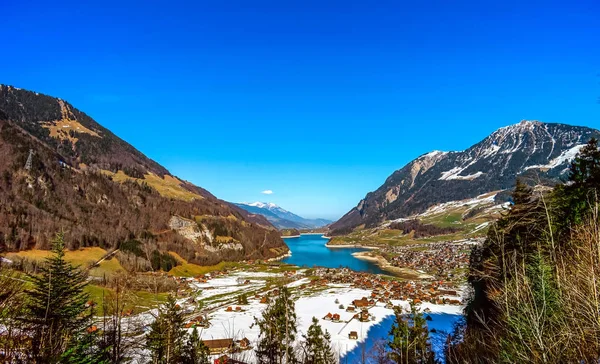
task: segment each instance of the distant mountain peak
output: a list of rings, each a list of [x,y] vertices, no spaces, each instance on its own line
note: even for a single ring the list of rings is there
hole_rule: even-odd
[[[269,208],[271,209],[280,207],[275,204],[271,202],[263,202],[257,201],[255,202],[250,203],[246,202],[242,202],[241,204],[261,208]]]
[[[421,212],[437,204],[461,200],[493,191],[512,189],[517,176],[531,181],[531,183],[554,184],[560,181],[568,170],[569,163],[592,137],[600,138],[600,131],[591,128],[554,123],[546,123],[535,120],[521,120],[520,122],[497,129],[481,141],[462,151],[442,152],[437,150],[422,155],[390,175],[382,186],[366,195],[356,206],[338,221],[331,225],[332,232],[342,233],[360,225],[373,226],[385,220],[400,218]]]
[[[247,202],[235,204],[249,212],[259,214],[263,216],[276,227],[280,229],[286,229],[290,228],[299,229],[311,229],[321,227],[329,224],[332,221],[324,219],[307,219],[286,210],[271,202],[258,202],[248,203]]]

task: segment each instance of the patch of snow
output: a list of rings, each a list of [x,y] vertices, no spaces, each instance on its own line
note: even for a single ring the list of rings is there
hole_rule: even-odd
[[[582,148],[586,145],[584,144],[580,144],[562,152],[559,156],[555,158],[545,165],[534,165],[526,167],[525,170],[532,169],[552,169],[574,159]]]

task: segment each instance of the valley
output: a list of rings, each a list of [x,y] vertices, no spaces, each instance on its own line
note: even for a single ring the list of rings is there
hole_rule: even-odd
[[[548,193],[568,173],[570,161],[577,155],[586,139],[600,134],[594,129],[526,121],[501,129],[463,152],[433,152],[420,156],[391,175],[380,188],[367,194],[358,205],[337,221],[303,218],[272,203],[230,203],[219,199],[202,188],[173,175],[63,100],[1,85],[0,122],[0,146],[10,157],[2,160],[0,186],[0,250],[3,275],[29,286],[56,253],[50,251],[57,231],[65,242],[64,261],[85,273],[86,308],[93,309],[96,328],[111,314],[124,322],[126,339],[141,345],[163,310],[175,300],[187,336],[199,329],[199,340],[209,347],[211,361],[226,356],[243,363],[254,363],[261,338],[260,320],[285,291],[293,305],[298,339],[307,335],[315,323],[329,332],[331,347],[340,361],[367,361],[364,356],[387,338],[398,312],[417,310],[428,319],[426,330],[435,358],[444,361],[446,339],[460,319],[469,295],[467,281],[472,256],[486,245],[490,227],[510,214],[515,201],[511,191],[517,178],[530,186],[534,194]],[[143,348],[132,352],[133,362],[141,363],[149,351]],[[289,344],[301,351],[299,339]]]

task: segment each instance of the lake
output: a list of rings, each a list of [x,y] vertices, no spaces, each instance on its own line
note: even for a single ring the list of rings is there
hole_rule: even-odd
[[[309,267],[318,266],[332,268],[346,267],[356,271],[366,272],[378,274],[388,274],[374,263],[355,258],[352,253],[368,250],[361,248],[327,248],[325,245],[329,239],[324,238],[319,234],[302,234],[300,237],[288,238],[283,239],[291,251],[291,256],[283,259],[284,263],[296,265],[302,267],[304,266]]]
[[[374,326],[366,333],[365,341],[342,357],[341,364],[349,363],[358,363],[375,364],[376,360],[370,355],[376,353],[375,347],[381,340],[385,340],[389,337],[389,333],[395,320],[395,315],[389,315],[384,318],[382,322]],[[461,316],[456,314],[442,313],[426,313],[425,316],[431,316],[431,321],[426,322],[430,331],[435,329],[435,332],[430,332],[430,339],[433,350],[437,359],[444,363],[444,348],[447,335],[452,332],[454,325],[460,320]]]

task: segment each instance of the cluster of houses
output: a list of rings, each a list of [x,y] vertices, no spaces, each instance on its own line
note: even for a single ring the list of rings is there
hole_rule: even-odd
[[[431,243],[407,246],[388,248],[388,252],[393,253],[394,257],[390,259],[390,263],[394,266],[427,272],[434,275],[439,278],[452,278],[459,269],[468,267],[470,254],[473,244],[468,242],[442,242],[440,243]]]
[[[383,303],[389,308],[393,307],[390,301],[395,300],[409,301],[418,304],[425,302],[429,302],[437,304],[443,304],[458,305],[462,304],[457,289],[452,282],[438,280],[413,282],[415,281],[405,281],[391,280],[382,276],[365,273],[356,272],[346,269],[333,269],[317,268],[314,273],[321,278],[312,281],[306,285],[324,286],[331,283],[341,283],[350,284],[354,287],[372,291],[371,295],[363,301],[357,300],[353,301],[353,306],[349,306],[346,310],[355,310],[356,311],[361,310],[365,307],[370,307],[378,303]]]

